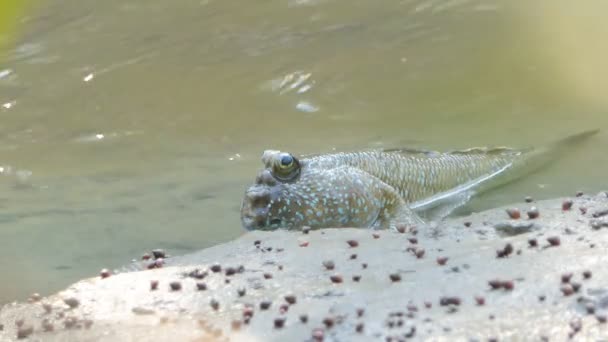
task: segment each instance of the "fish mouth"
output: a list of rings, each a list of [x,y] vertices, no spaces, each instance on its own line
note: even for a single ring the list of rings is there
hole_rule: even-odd
[[[273,220],[269,220],[270,205],[272,197],[270,189],[268,187],[256,185],[249,188],[245,193],[241,206],[241,221],[244,228],[250,231],[255,230],[269,230],[274,224]]]

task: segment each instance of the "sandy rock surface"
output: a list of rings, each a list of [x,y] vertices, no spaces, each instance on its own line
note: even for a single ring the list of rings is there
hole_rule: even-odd
[[[34,341],[315,341],[423,340],[444,341],[566,340],[608,341],[608,194],[602,194],[515,204],[467,216],[447,220],[431,231],[408,232],[376,231],[360,229],[332,229],[304,232],[251,232],[234,241],[184,256],[166,258],[162,267],[83,280],[52,296],[4,306],[0,311],[0,342],[22,338]],[[519,208],[520,218],[511,220],[506,208]],[[530,207],[537,207],[538,218],[528,218]],[[146,268],[153,258],[131,267]]]

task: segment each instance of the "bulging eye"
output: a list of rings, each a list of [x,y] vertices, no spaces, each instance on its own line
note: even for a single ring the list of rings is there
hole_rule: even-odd
[[[286,154],[282,156],[280,160],[280,167],[283,168],[288,168],[292,166],[294,162],[294,158],[290,155],[288,154]]]
[[[289,153],[283,153],[275,157],[274,165],[272,172],[274,178],[280,181],[287,182],[292,181],[296,179],[300,171],[300,166],[298,160]]]

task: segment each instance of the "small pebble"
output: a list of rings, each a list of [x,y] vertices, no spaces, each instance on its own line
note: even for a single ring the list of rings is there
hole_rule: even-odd
[[[363,316],[365,312],[365,309],[361,308],[358,308],[356,311],[357,317],[359,317],[359,318]]]
[[[333,318],[327,317],[325,318],[324,318],[322,322],[326,327],[328,329],[332,328],[335,322]]]
[[[239,288],[237,291],[238,296],[241,297],[245,296],[246,292],[246,289],[244,288]]]
[[[284,298],[287,303],[291,305],[292,305],[296,303],[296,296],[294,295],[286,295]]]
[[[410,238],[408,238],[408,241],[412,244],[416,244],[418,243],[418,239],[414,237]]]
[[[560,287],[561,292],[565,295],[563,296],[569,296],[573,294],[575,292],[573,288],[570,284],[565,284]]]
[[[220,264],[213,264],[210,268],[211,271],[215,273],[221,272],[221,268],[222,269]]]
[[[254,246],[257,246],[261,244],[261,241],[259,240],[255,240],[254,242]]]
[[[373,232],[372,236],[375,240],[376,239],[380,238],[380,234],[374,233]]]
[[[438,257],[436,260],[438,264],[442,266],[446,264],[448,260],[448,257]]]
[[[548,237],[547,240],[551,246],[559,246],[561,242],[559,237],[555,236],[551,236],[553,237]]]
[[[587,208],[585,207],[579,207],[579,212],[583,215],[585,215],[587,212]]]
[[[427,301],[426,302],[425,300],[424,305],[427,309],[430,309],[432,307],[432,303]]]
[[[503,249],[497,251],[497,258],[503,258],[509,256],[513,251],[514,250],[512,245],[511,243],[507,243]]]
[[[299,316],[300,322],[304,324],[306,324],[308,321],[308,316],[305,314],[303,314]]]
[[[150,283],[150,290],[153,291],[158,289],[159,281],[157,280],[151,280]]]
[[[214,299],[211,299],[210,301],[210,305],[213,309],[217,311],[218,310],[220,305],[218,301]]]
[[[348,240],[347,243],[349,246],[353,248],[358,247],[359,244],[358,241],[354,240]]]
[[[357,254],[351,254],[350,257],[351,260],[353,260],[357,259]]]
[[[299,246],[302,247],[306,247],[310,244],[309,243],[308,241],[303,241],[299,243]]]
[[[331,277],[330,275],[330,280],[334,283],[342,283],[343,279],[341,276],[337,275],[332,275]]]
[[[506,212],[511,219],[519,219],[521,216],[520,210],[516,208],[508,208],[510,209],[506,209]]]
[[[311,232],[311,227],[307,226],[303,226],[305,227],[302,227],[302,233],[305,234],[309,234],[310,230]]]
[[[312,331],[312,337],[315,342],[320,342],[324,340],[324,330],[320,328],[317,328]]]
[[[406,227],[404,225],[400,225],[396,227],[396,230],[400,233],[402,234],[406,232]]]
[[[181,282],[177,281],[172,281],[174,282],[170,282],[169,286],[172,291],[178,291],[182,289],[182,285]]]
[[[546,297],[545,295],[542,295],[538,296],[539,301],[543,302],[544,300],[545,302]]]
[[[461,303],[461,299],[458,297],[441,297],[439,302],[441,306],[454,305],[459,306]]]
[[[152,256],[153,254],[154,259],[165,258],[166,258],[166,254],[164,250],[162,249],[156,249],[152,251]]]
[[[105,268],[100,271],[100,276],[103,280],[103,278],[107,278],[110,277],[111,273],[108,269]]]
[[[465,227],[469,227],[473,224],[469,221],[467,221],[463,223]]]
[[[603,324],[607,322],[607,316],[604,314],[596,314],[596,318],[598,322]]]
[[[502,285],[502,286],[505,290],[509,290],[509,291],[514,289],[514,282],[512,281],[504,281]]]
[[[586,279],[590,279],[592,276],[592,272],[588,270],[585,270],[583,273],[583,278]]]
[[[527,212],[528,218],[530,219],[534,219],[538,218],[540,214],[538,208],[534,207],[531,207]]]
[[[361,278],[361,276],[359,275],[354,275],[352,278],[353,281],[355,282],[359,282]]]
[[[562,202],[562,210],[564,211],[568,211],[572,208],[573,202],[572,200],[566,200]]]
[[[289,310],[289,306],[286,304],[281,304],[279,307],[279,311],[281,314],[285,314]]]
[[[236,269],[232,267],[229,267],[225,269],[225,275],[228,276],[232,276],[237,273]]]
[[[33,327],[31,326],[22,326],[17,329],[17,339],[24,339],[29,337],[34,331]]]
[[[362,268],[365,269],[369,266],[368,265],[367,263],[362,263]]]
[[[265,279],[269,279],[273,278],[272,274],[268,273],[264,273],[263,276]]]
[[[415,255],[418,259],[423,258],[424,254],[425,254],[425,250],[421,248],[420,248],[416,250]]]
[[[581,191],[577,191],[575,196],[578,197],[582,197],[584,193]]]
[[[536,239],[534,238],[532,238],[528,240],[528,243],[530,247],[537,247],[538,245],[538,243]]]
[[[333,270],[335,268],[335,264],[334,262],[330,260],[325,260],[327,261],[323,261],[322,264],[325,268],[327,270]]]
[[[524,200],[525,200],[526,203],[530,203],[533,202],[533,198],[529,196],[526,196]]]
[[[475,296],[475,300],[478,306],[482,306],[485,305],[485,298],[481,296]]]
[[[271,306],[271,302],[269,301],[264,301],[260,302],[260,306],[259,304],[261,310],[266,310]]]
[[[596,310],[595,304],[591,303],[588,303],[585,305],[586,311],[589,314],[594,314]]]
[[[391,274],[390,273],[389,277],[392,282],[399,282],[401,280],[401,276],[399,274],[395,273]]]
[[[364,323],[359,323],[357,324],[355,329],[357,333],[362,333],[364,330]]]
[[[561,275],[561,282],[564,283],[569,283],[571,278],[572,278],[573,274],[574,273],[566,273]]]
[[[284,324],[286,319],[282,317],[278,318],[275,318],[274,321],[274,326],[276,329],[280,329],[284,327]]]
[[[69,306],[69,307],[73,309],[74,308],[78,307],[79,305],[80,304],[78,299],[71,297],[69,298],[64,299],[64,303]]]
[[[579,292],[580,289],[582,285],[581,284],[576,282],[572,282],[571,285],[574,291],[575,292]]]
[[[198,291],[203,291],[207,290],[207,286],[206,283],[202,282],[197,282],[196,285]]]

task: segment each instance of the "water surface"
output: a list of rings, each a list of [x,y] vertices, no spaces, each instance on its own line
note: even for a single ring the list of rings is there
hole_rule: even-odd
[[[258,158],[266,147],[305,153],[387,146],[413,146],[447,149],[484,145],[536,146],[587,128],[608,127],[607,23],[603,17],[608,5],[600,1],[577,3],[565,1],[452,1],[275,0],[259,2],[131,0],[59,0],[42,2],[23,16],[17,43],[4,55],[0,67],[0,303],[25,298],[32,292],[50,293],[80,278],[95,275],[102,267],[116,268],[152,248],[162,247],[177,255],[223,242],[243,234],[238,213],[242,193],[261,166]],[[474,201],[473,210],[520,200],[525,194],[540,198],[606,188],[608,133],[602,133],[588,144],[538,174]]]

